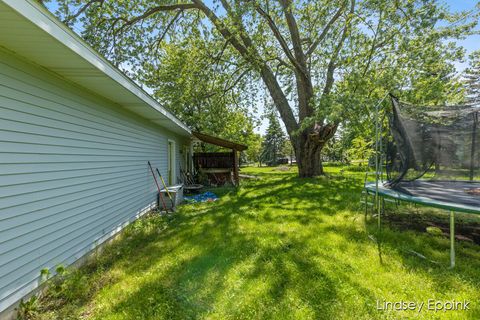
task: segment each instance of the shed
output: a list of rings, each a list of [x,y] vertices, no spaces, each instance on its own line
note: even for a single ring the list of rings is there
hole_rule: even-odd
[[[16,302],[41,284],[40,270],[47,269],[54,275],[57,264],[69,265],[80,259],[117,233],[126,225],[156,205],[156,189],[147,165],[147,160],[158,168],[171,184],[175,184],[180,168],[186,160],[179,152],[190,148],[191,133],[188,127],[133,82],[39,4],[32,0],[0,0],[0,122],[0,319],[9,318]]]
[[[213,176],[216,177],[217,174],[227,174],[232,176],[235,185],[239,185],[239,152],[246,150],[247,146],[221,138],[194,131],[191,134],[200,141],[231,150],[231,152],[198,152],[194,153],[193,160],[195,168]]]

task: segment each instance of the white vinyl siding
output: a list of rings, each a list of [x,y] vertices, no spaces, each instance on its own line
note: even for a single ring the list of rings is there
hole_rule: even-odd
[[[178,145],[186,143],[186,139],[161,128],[109,101],[71,84],[42,68],[34,66],[0,48],[0,312],[37,286],[41,269],[48,268],[52,270],[59,264],[70,264],[118,231],[127,223],[136,218],[156,202],[156,188],[147,165],[148,160],[167,177],[167,143],[170,138]],[[177,163],[181,157],[176,154]]]

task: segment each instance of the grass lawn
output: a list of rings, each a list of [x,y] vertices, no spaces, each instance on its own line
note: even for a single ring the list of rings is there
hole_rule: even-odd
[[[240,189],[215,189],[222,198],[216,202],[182,206],[173,216],[152,215],[129,226],[121,237],[83,267],[64,276],[65,282],[58,281],[40,302],[38,318],[132,319],[391,319],[415,317],[421,319],[480,319],[480,247],[464,242],[457,242],[457,269],[449,270],[449,242],[447,238],[424,233],[392,230],[387,227],[378,232],[374,219],[365,225],[362,206],[359,202],[364,173],[345,171],[339,167],[327,167],[328,176],[311,179],[298,179],[294,170],[281,171],[270,168],[243,168],[242,173],[256,175],[261,179],[244,181]],[[422,311],[377,311],[377,301],[399,301],[426,302]],[[443,301],[470,301],[470,311],[427,311],[427,299]],[[410,249],[440,263],[436,264],[412,254]]]

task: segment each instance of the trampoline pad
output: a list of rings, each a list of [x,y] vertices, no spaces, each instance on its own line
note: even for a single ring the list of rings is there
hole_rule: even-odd
[[[476,207],[480,208],[480,182],[458,181],[415,180],[410,182],[404,181],[397,184],[393,189],[411,196],[428,198],[439,201]]]

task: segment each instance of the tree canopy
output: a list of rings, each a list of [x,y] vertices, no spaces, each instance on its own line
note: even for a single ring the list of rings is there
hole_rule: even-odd
[[[225,99],[208,95],[229,88],[229,84],[242,89],[231,95],[227,94],[229,106],[235,105],[235,101],[245,101],[245,93],[266,92],[280,115],[294,148],[301,177],[322,173],[320,155],[327,141],[333,137],[340,125],[347,126],[369,114],[369,107],[388,91],[406,92],[405,96],[415,100],[429,101],[446,99],[457,90],[451,81],[452,61],[462,58],[463,50],[447,40],[464,36],[472,31],[477,23],[478,11],[451,13],[440,0],[345,0],[335,1],[321,0],[303,1],[281,0],[216,0],[209,2],[194,0],[180,2],[135,0],[120,2],[112,0],[59,0],[58,14],[68,25],[80,27],[82,36],[110,60],[136,76],[142,82],[163,84],[172,74],[156,73],[168,59],[175,59],[185,48],[184,61],[202,57],[204,62],[181,70],[195,78],[197,86],[189,86],[188,103],[206,96],[212,100]],[[171,90],[157,90],[157,98],[168,97],[169,101],[183,101]],[[203,84],[213,79],[221,84],[205,88]],[[221,109],[220,104],[211,102],[210,107]],[[183,73],[177,76],[184,80]]]

